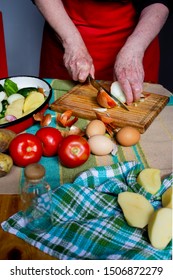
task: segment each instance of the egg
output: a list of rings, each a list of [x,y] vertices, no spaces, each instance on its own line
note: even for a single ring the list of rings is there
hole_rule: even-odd
[[[104,123],[100,120],[94,119],[96,120],[89,121],[91,122],[87,125],[86,130],[86,134],[88,138],[94,135],[104,135],[106,132],[106,128]]]
[[[117,132],[116,137],[116,139],[117,141],[120,145],[128,147],[129,146],[135,145],[140,139],[140,135],[139,131],[135,128],[130,126],[126,126],[122,128]]]
[[[113,148],[114,148],[114,144],[112,140],[106,136],[104,135],[92,135],[88,140],[88,141],[91,151],[92,154],[100,156],[106,155],[112,152]]]

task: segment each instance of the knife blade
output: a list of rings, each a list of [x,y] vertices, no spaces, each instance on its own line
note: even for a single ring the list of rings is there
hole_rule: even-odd
[[[95,87],[98,91],[101,89],[102,89],[112,98],[122,107],[128,111],[129,111],[128,107],[121,101],[116,97],[113,95],[103,86],[97,81],[93,78],[92,77],[90,74],[88,77],[89,82],[93,85],[91,86]]]

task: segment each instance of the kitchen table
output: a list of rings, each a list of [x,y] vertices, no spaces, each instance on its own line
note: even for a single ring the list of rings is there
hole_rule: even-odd
[[[118,147],[118,154],[115,156],[110,156],[96,157],[92,155],[89,161],[82,166],[71,171],[67,168],[60,166],[56,158],[50,159],[42,159],[41,163],[45,166],[47,175],[46,179],[53,188],[68,181],[72,182],[79,173],[93,166],[110,165],[119,161],[140,161],[143,167],[151,167],[160,169],[162,178],[171,173],[172,171],[172,140],[173,130],[172,121],[173,117],[172,102],[172,94],[160,85],[144,84],[145,91],[161,94],[164,94],[170,96],[170,100],[168,104],[156,118],[144,134],[141,135],[141,139],[139,143],[132,147]],[[0,179],[0,223],[5,220],[10,216],[20,210],[20,191],[23,180],[23,169],[18,167],[14,166],[8,175]],[[50,259],[55,259],[32,246],[12,234],[5,232],[0,227],[0,259]],[[58,97],[68,91],[74,85],[71,81],[51,80],[47,80],[51,84],[54,91],[50,102],[52,102]],[[37,124],[27,130],[29,132],[34,133],[39,128],[39,124]],[[56,113],[51,111],[52,117],[52,126],[56,126]],[[78,122],[79,126],[85,126],[88,120],[79,120]],[[55,166],[56,171],[53,176],[49,173],[53,166]]]

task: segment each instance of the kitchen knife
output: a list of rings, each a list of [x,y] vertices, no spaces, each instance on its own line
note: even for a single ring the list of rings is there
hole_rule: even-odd
[[[94,80],[90,74],[88,77],[89,82],[93,85],[91,86],[95,87],[98,91],[101,89],[102,89],[112,98],[122,107],[128,111],[129,111],[128,107],[121,101],[116,97],[113,95],[103,86],[97,81],[95,79]]]

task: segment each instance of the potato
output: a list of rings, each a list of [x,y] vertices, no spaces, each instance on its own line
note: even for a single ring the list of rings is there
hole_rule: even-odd
[[[13,161],[12,158],[8,155],[1,153],[0,154],[0,177],[2,177],[8,174],[10,171],[13,165]]]
[[[18,119],[22,117],[23,113],[24,98],[22,98],[14,101],[9,105],[8,106],[5,114],[6,116],[8,115],[12,115],[16,117]]]
[[[161,185],[161,181],[160,170],[158,169],[151,168],[147,168],[143,170],[139,173],[139,174],[137,178],[137,182],[148,192],[152,194],[155,194],[160,189]]]
[[[0,152],[5,152],[8,148],[11,141],[16,135],[16,133],[10,130],[6,129],[0,129]]]
[[[125,218],[128,224],[133,227],[144,228],[148,223],[149,219],[151,215],[154,211],[154,209],[153,207],[147,199],[143,196],[137,193],[129,192],[123,192],[118,195],[118,202],[123,212]]]
[[[41,93],[36,91],[32,91],[26,98],[24,103],[23,110],[24,114],[27,111],[29,111],[33,110],[32,111],[39,107],[45,100],[44,95]]]
[[[148,227],[148,235],[152,246],[158,249],[163,249],[168,245],[172,238],[172,209],[168,208],[161,208],[157,210],[151,215],[151,216],[149,220]]]
[[[162,206],[167,208],[171,208],[172,210],[173,206],[172,208],[173,198],[173,186],[172,186],[169,188],[163,193],[162,198]]]

